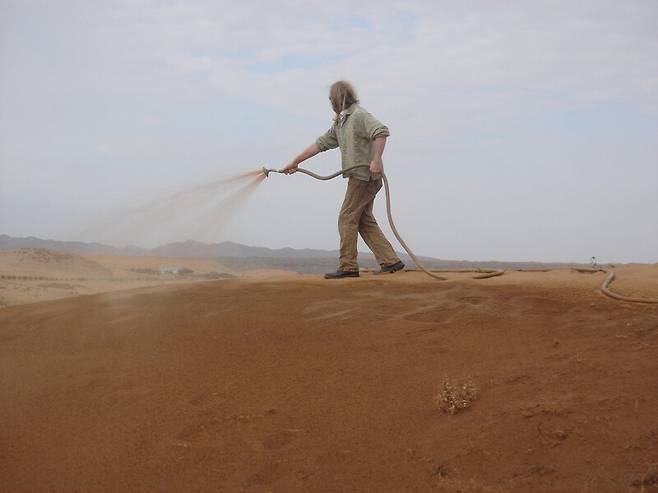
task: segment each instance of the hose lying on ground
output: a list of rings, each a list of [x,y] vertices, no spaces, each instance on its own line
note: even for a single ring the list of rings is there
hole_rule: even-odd
[[[438,280],[447,280],[446,278],[436,275],[437,270],[432,271],[426,268],[401,237],[394,223],[391,208],[391,196],[389,184],[386,174],[382,172],[381,175],[383,181],[385,192],[387,218],[392,231],[398,241],[417,267],[431,277]],[[638,303],[658,303],[658,299],[632,297],[620,295],[611,291],[609,287],[615,277],[614,271],[603,269],[576,269],[580,272],[606,272],[608,275],[598,290],[603,294],[617,300]],[[307,175],[318,180],[327,181],[352,170],[360,168],[369,168],[369,165],[359,165],[340,170],[330,175],[322,176],[308,170],[301,168],[297,168],[296,171]],[[506,272],[500,269],[492,270],[474,269],[472,270],[458,270],[460,271],[441,270],[438,272],[478,272],[482,274],[474,277],[474,279],[485,279],[502,275]],[[539,269],[539,271],[545,272],[551,269]]]
[[[599,268],[595,269],[577,268],[576,271],[586,273],[590,273],[603,272],[607,274],[605,279],[599,289],[604,294],[617,300],[638,303],[644,303],[651,304],[658,303],[658,299],[625,296],[611,291],[609,287],[616,277],[616,273],[612,270]]]

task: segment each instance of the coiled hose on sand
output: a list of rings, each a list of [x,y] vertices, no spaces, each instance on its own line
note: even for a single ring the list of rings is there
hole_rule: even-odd
[[[431,277],[437,280],[448,280],[434,273],[439,270],[432,271],[426,268],[423,264],[408,246],[399,233],[394,223],[391,208],[391,196],[389,183],[386,174],[382,172],[381,175],[383,181],[385,193],[387,218],[391,229],[397,240],[418,268]],[[604,272],[608,274],[599,289],[601,293],[616,300],[639,303],[647,303],[649,304],[658,303],[658,299],[631,297],[618,294],[611,291],[609,287],[615,278],[615,271],[606,269],[575,269],[580,272]],[[302,168],[297,168],[296,172],[302,173],[318,180],[325,181],[330,180],[349,171],[360,168],[369,168],[369,165],[360,165],[342,169],[328,176],[323,176]],[[476,269],[471,270],[446,270],[442,272],[478,272],[481,274],[474,277],[474,279],[484,279],[503,275],[505,271],[501,269],[490,270]]]

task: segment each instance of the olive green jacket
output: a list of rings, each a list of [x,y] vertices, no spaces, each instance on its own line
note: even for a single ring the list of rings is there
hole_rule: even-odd
[[[373,139],[380,137],[388,137],[390,133],[388,128],[376,119],[362,107],[355,103],[345,110],[339,115],[330,129],[316,140],[316,144],[321,152],[340,146],[343,169],[358,165],[370,165],[374,152]],[[369,182],[373,175],[367,168],[360,168],[343,175],[345,177],[352,177]]]

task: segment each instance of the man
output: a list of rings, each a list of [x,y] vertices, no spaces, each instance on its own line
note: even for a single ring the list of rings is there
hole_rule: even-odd
[[[357,235],[360,234],[374,255],[381,268],[378,273],[392,273],[402,270],[404,266],[379,227],[373,215],[373,205],[376,194],[382,187],[381,174],[383,170],[382,156],[389,130],[358,104],[358,98],[352,85],[345,81],[336,81],[330,88],[329,100],[336,115],[332,127],[286,166],[279,171],[290,174],[295,172],[299,164],[321,152],[340,147],[343,169],[358,165],[369,165],[369,168],[361,168],[342,174],[349,179],[344,201],[339,214],[338,225],[340,237],[340,257],[337,271],[325,275],[325,279],[337,279],[349,277],[359,277],[359,269],[357,261]]]

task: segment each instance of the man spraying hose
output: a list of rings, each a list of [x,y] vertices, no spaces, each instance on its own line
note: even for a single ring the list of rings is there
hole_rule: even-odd
[[[377,120],[360,105],[354,88],[347,81],[336,81],[330,88],[329,100],[335,113],[334,122],[329,130],[279,171],[288,174],[294,173],[301,163],[321,152],[340,147],[343,170],[358,165],[369,165],[369,168],[360,168],[344,173],[342,177],[349,178],[344,200],[339,214],[338,225],[340,237],[340,257],[337,271],[324,275],[328,280],[349,277],[359,277],[359,269],[357,261],[357,241],[359,233],[373,254],[382,269],[377,273],[392,273],[402,270],[404,266],[379,227],[373,215],[373,205],[376,194],[382,187],[381,174],[383,170],[382,156],[389,131],[387,127]]]

